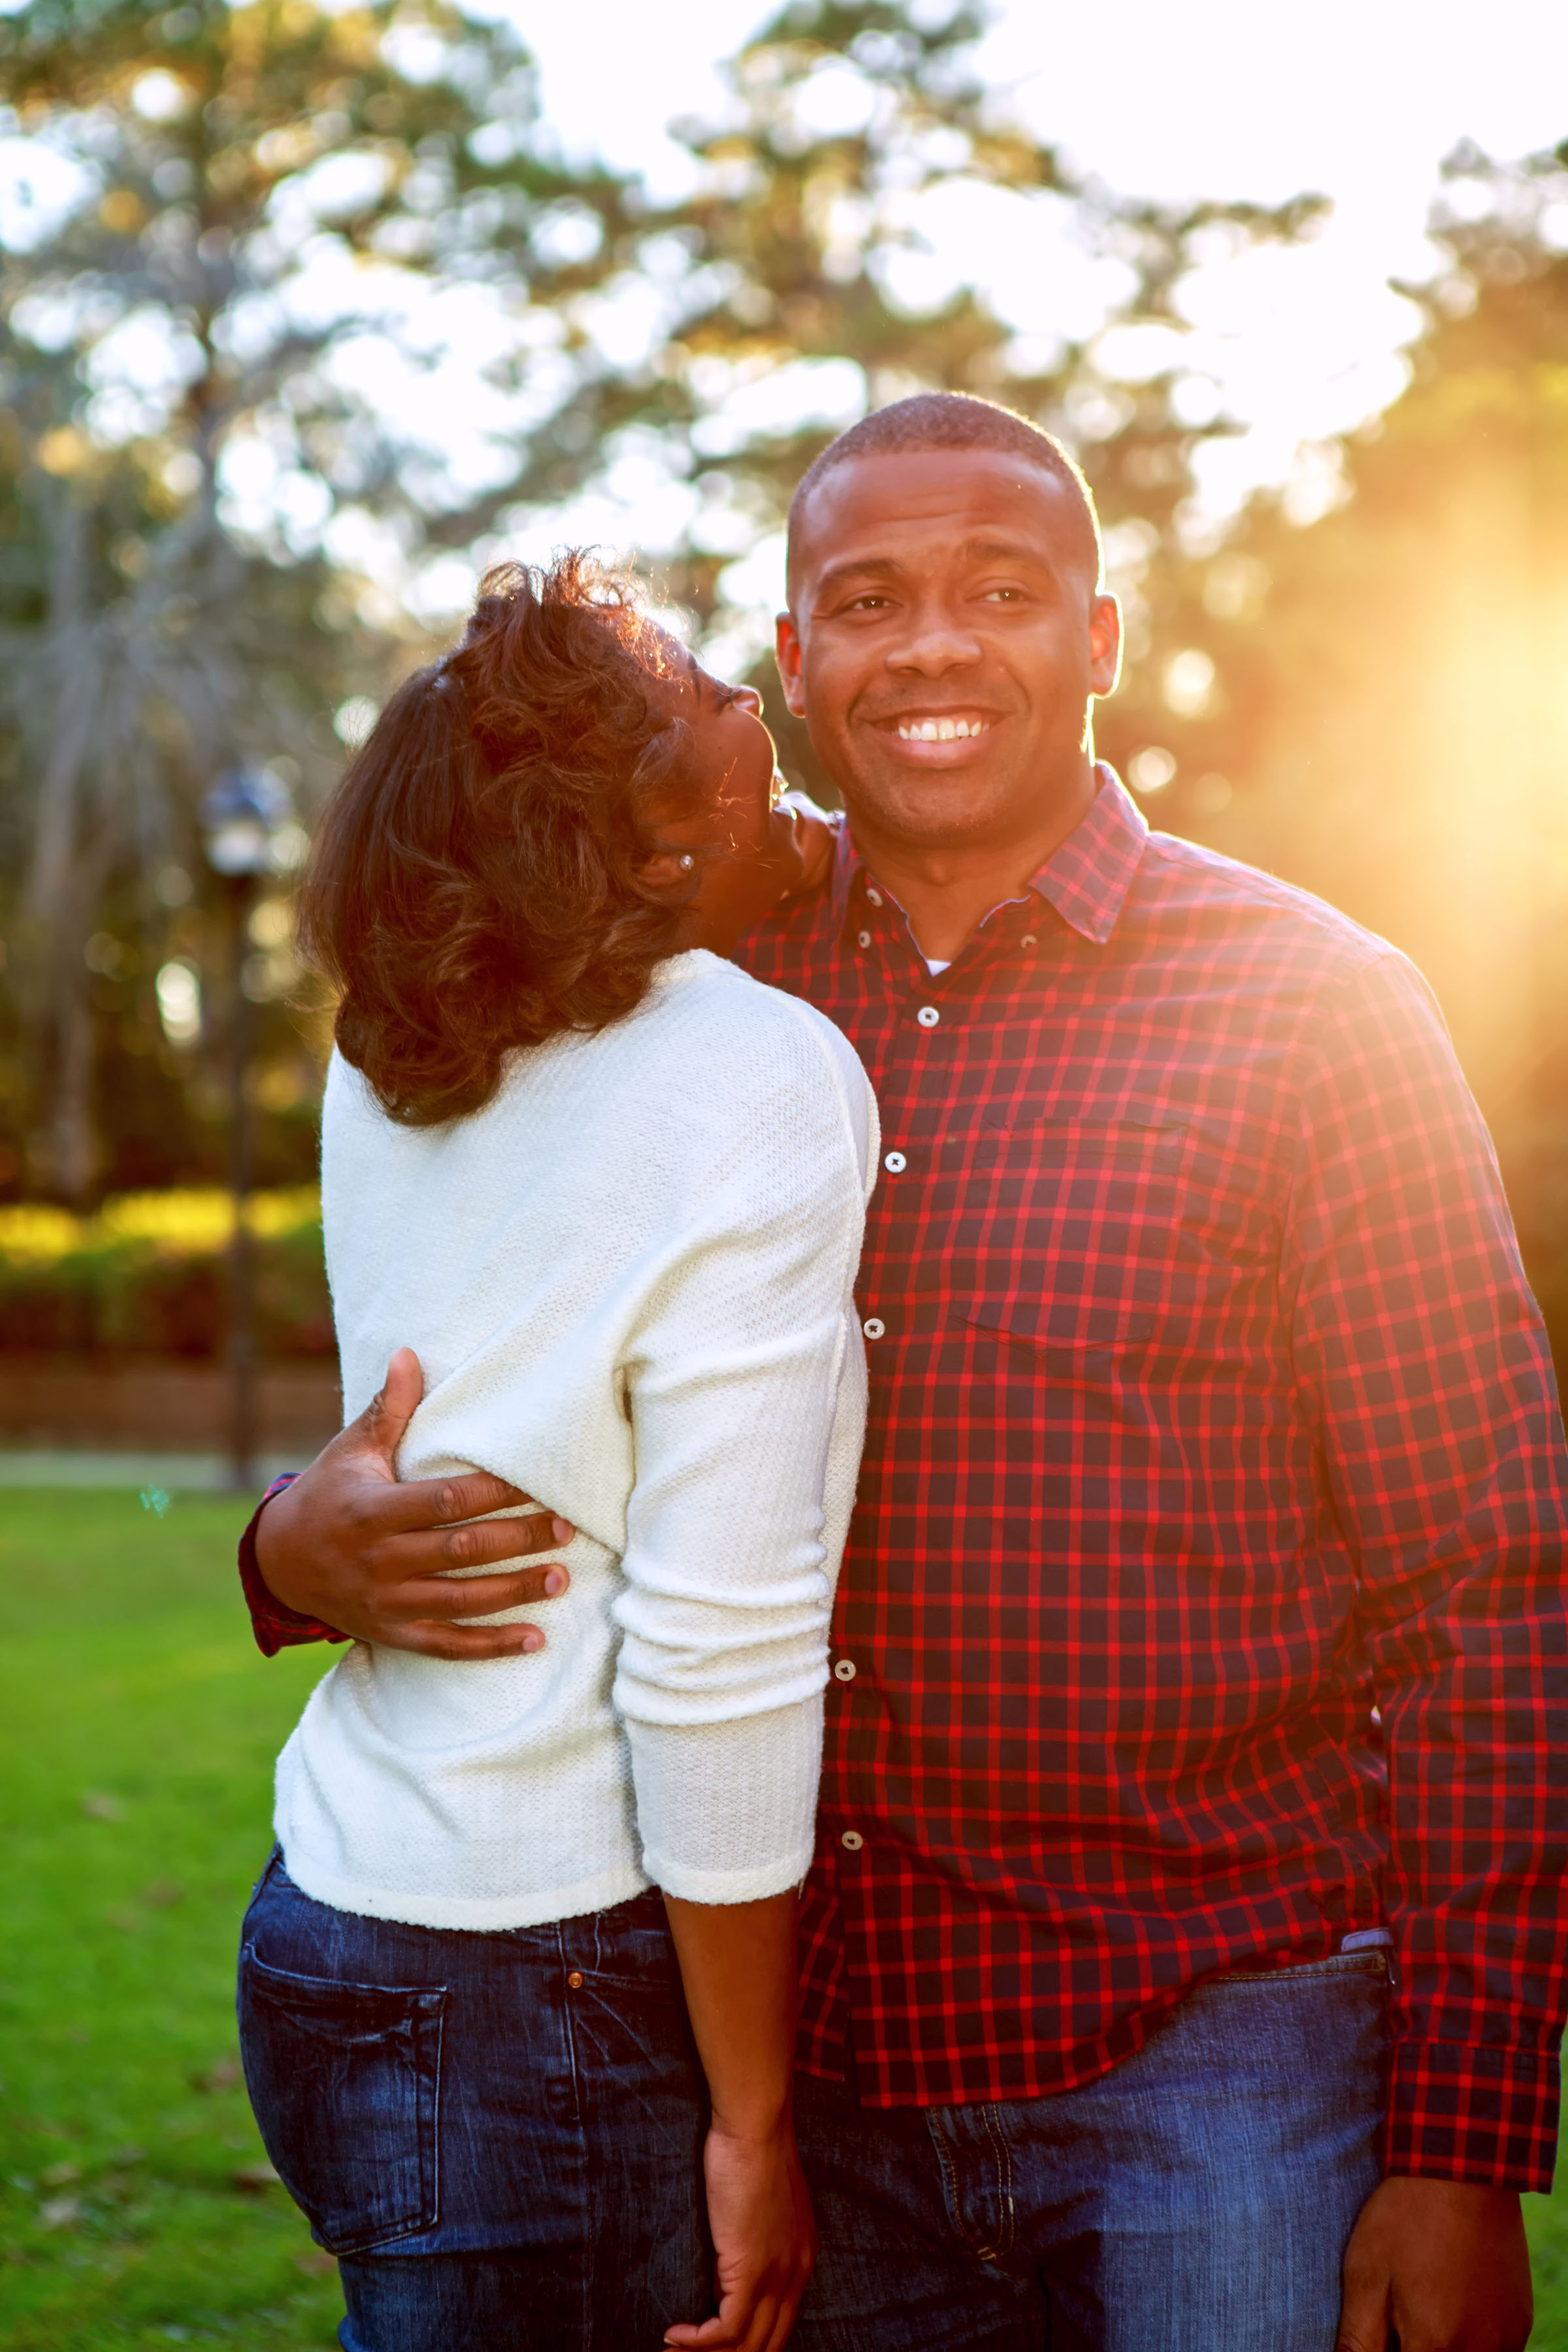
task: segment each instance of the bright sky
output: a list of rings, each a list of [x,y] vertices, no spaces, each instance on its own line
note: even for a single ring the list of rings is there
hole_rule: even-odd
[[[1506,159],[1550,145],[1568,133],[1568,6],[1556,0],[1122,0],[1113,13],[1058,0],[996,0],[980,68],[1038,134],[1119,191],[1172,198],[1203,194],[1277,202],[1308,189],[1333,198],[1334,215],[1322,238],[1304,251],[1255,255],[1208,272],[1188,304],[1201,340],[1190,357],[1214,377],[1227,407],[1254,427],[1244,443],[1215,449],[1206,489],[1222,509],[1257,480],[1286,478],[1300,445],[1321,442],[1384,405],[1404,381],[1398,352],[1416,324],[1414,310],[1388,290],[1389,277],[1426,278],[1436,258],[1422,235],[1441,159],[1464,137]],[[644,0],[598,0],[591,11],[543,10],[535,0],[488,0],[517,20],[541,63],[545,118],[568,151],[642,168],[661,189],[680,186],[684,159],[663,131],[672,116],[722,114],[725,92],[716,67],[773,12],[749,0],[677,0],[675,10],[649,11]],[[1005,316],[1030,333],[1065,319],[1077,332],[1098,299],[1083,267],[1040,233],[1044,224],[971,191],[921,224],[937,247],[932,280],[986,253],[986,286]]]
[[[1283,0],[1260,7],[1256,0],[1121,0],[1112,15],[1055,0],[991,0],[994,28],[979,54],[984,79],[1013,95],[1034,131],[1122,190],[1160,195],[1212,194],[1279,201],[1307,187],[1322,188],[1389,225],[1388,250],[1419,228],[1440,157],[1465,135],[1504,157],[1550,144],[1568,132],[1568,13],[1558,0],[1489,0],[1482,20],[1473,0]],[[716,68],[774,12],[746,0],[679,0],[679,39],[668,37],[676,14],[649,12],[645,0],[598,0],[591,12],[545,11],[536,0],[488,0],[487,9],[518,23],[542,67],[545,111],[566,148],[647,169],[661,185],[679,185],[681,155],[663,133],[670,118],[722,109],[724,87]]]

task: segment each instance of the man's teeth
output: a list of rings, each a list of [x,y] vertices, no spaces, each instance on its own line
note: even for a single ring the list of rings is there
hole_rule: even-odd
[[[900,740],[935,742],[968,739],[988,730],[992,722],[982,719],[973,719],[943,718],[898,722],[897,732]]]

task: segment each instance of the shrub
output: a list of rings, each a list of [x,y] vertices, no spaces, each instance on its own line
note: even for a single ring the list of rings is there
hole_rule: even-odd
[[[0,1208],[0,1350],[79,1354],[140,1353],[201,1357],[221,1353],[227,1328],[227,1251],[232,1231],[231,1202],[224,1192],[191,1191],[123,1196],[86,1219],[49,1206]],[[251,1203],[256,1332],[259,1352],[272,1358],[331,1358],[334,1351],[317,1194],[312,1188],[255,1195]]]

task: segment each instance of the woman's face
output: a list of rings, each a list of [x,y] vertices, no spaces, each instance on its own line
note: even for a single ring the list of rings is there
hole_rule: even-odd
[[[644,879],[684,897],[689,919],[686,943],[724,954],[804,877],[800,827],[793,814],[775,805],[779,781],[773,740],[761,717],[761,698],[752,688],[722,685],[681,654],[679,667],[658,683],[657,693],[690,730],[692,751],[687,765],[688,793],[694,788],[698,804],[665,817],[655,805],[649,823],[650,853],[642,868]]]

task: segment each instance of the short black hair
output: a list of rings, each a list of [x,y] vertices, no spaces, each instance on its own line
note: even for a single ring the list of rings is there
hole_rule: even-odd
[[[1032,420],[993,401],[951,391],[914,394],[875,411],[844,431],[817,456],[800,480],[791,501],[788,518],[790,554],[804,504],[820,479],[838,466],[857,459],[922,450],[992,449],[1016,455],[1055,477],[1070,491],[1080,507],[1098,580],[1102,559],[1099,523],[1089,486],[1078,464],[1059,440]]]

